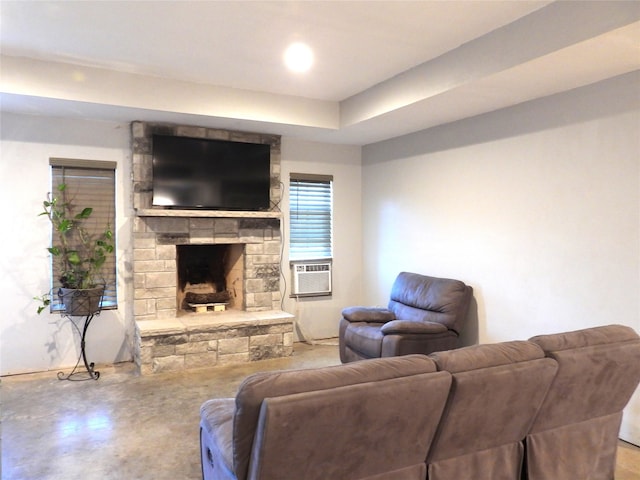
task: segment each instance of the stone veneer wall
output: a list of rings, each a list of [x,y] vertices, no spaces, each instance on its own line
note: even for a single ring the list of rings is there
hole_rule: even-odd
[[[174,318],[177,314],[177,279],[176,244],[217,244],[240,243],[245,244],[244,261],[243,310],[252,311],[279,309],[281,296],[279,287],[280,271],[280,246],[279,221],[271,219],[233,219],[140,217],[136,221],[134,232],[134,252],[133,256],[134,278],[134,314],[137,321],[160,318]]]
[[[276,135],[223,130],[202,127],[174,125],[140,122],[132,122],[131,128],[132,132],[133,191],[134,193],[133,206],[136,211],[148,209],[152,207],[152,138],[154,134],[168,135],[208,139],[267,144],[270,144],[271,162],[271,186],[270,197],[273,211],[279,211],[279,206],[282,194],[280,183],[281,163],[281,137]]]
[[[132,126],[133,206],[137,213],[133,232],[134,312],[136,320],[175,317],[177,313],[176,286],[177,282],[176,259],[176,244],[245,244],[245,260],[243,294],[245,311],[254,311],[276,309],[280,308],[280,275],[281,241],[279,216],[272,218],[261,218],[264,214],[257,212],[238,213],[230,212],[177,211],[151,208],[152,176],[152,135],[158,133],[201,138],[223,139],[271,144],[271,201],[274,206],[279,205],[281,196],[280,179],[280,136],[225,131],[200,127],[190,127],[134,122]],[[276,206],[273,213],[279,212]]]
[[[244,362],[292,355],[293,350],[293,315],[281,311],[280,277],[281,243],[279,203],[282,195],[280,184],[280,136],[218,130],[208,128],[132,122],[133,206],[136,212],[133,231],[134,316],[136,326],[135,362],[142,374]],[[152,207],[152,137],[154,133],[193,137],[265,143],[271,145],[271,212],[226,212],[187,210],[166,210]],[[200,314],[188,313],[178,316],[176,246],[187,244],[244,244],[243,301],[242,309]]]

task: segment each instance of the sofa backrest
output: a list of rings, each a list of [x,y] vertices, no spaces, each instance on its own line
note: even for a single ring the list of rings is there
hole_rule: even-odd
[[[559,366],[558,372],[527,438],[527,475],[532,480],[551,478],[561,480],[579,478],[613,478],[618,437],[623,410],[640,382],[640,338],[631,328],[620,325],[610,325],[550,335],[540,335],[530,339],[544,350],[547,356],[555,360]],[[563,450],[563,462],[553,461],[559,449]]]
[[[530,342],[514,341],[495,344],[486,344],[431,354],[439,369],[450,372],[453,376],[451,393],[427,459],[430,480],[467,478],[517,478],[522,467],[523,453],[522,441],[525,437],[557,370],[556,362],[544,357],[544,353],[540,347]]]
[[[408,272],[401,272],[397,277],[392,287],[388,308],[395,313],[397,319],[440,323],[459,334],[462,330],[472,294],[472,288],[458,280],[432,277]]]
[[[435,372],[339,387],[333,389],[307,392],[264,399],[253,447],[248,480],[324,480],[328,479],[359,480],[374,478],[397,478],[423,480],[426,475],[425,456],[430,446],[450,389],[451,377],[447,372]]]
[[[233,458],[234,470],[238,479],[247,479],[254,441],[257,449],[253,458],[254,468],[266,466],[260,459],[261,449],[273,462],[271,443],[264,440],[264,435],[274,435],[274,430],[268,428],[264,422],[276,415],[282,415],[282,406],[275,399],[279,397],[288,397],[281,402],[290,402],[300,399],[300,409],[295,415],[303,415],[304,408],[318,408],[333,395],[336,389],[364,384],[370,384],[363,390],[347,388],[342,395],[346,396],[353,395],[366,397],[373,395],[377,382],[436,372],[435,363],[430,359],[420,354],[401,357],[384,358],[314,369],[270,372],[261,372],[250,376],[241,383],[235,400],[236,404],[233,429]],[[356,421],[359,414],[354,404],[350,408]],[[358,438],[357,431],[365,426],[354,426],[351,434]],[[384,429],[378,422],[379,436],[384,435]],[[259,422],[261,430],[257,443],[256,432]],[[388,401],[396,401],[396,395],[389,395]],[[261,420],[261,412],[266,399],[270,399],[266,404]],[[286,437],[291,429],[281,428]],[[272,439],[273,445],[279,444],[280,439]],[[307,419],[295,428],[304,427]],[[391,419],[385,417],[386,424],[391,423]],[[334,433],[327,438],[331,439],[338,436]],[[314,444],[316,448],[324,448],[321,444]],[[305,437],[304,441],[316,442]],[[297,394],[303,394],[301,398],[294,397]],[[306,398],[304,393],[312,392]],[[287,450],[287,456],[293,454]],[[333,406],[338,411],[340,406]],[[409,384],[402,388],[410,388]],[[321,393],[329,390],[328,394]],[[318,400],[305,400],[310,398]]]
[[[530,339],[544,350],[547,356],[557,361],[559,365],[559,371],[532,427],[532,433],[622,411],[640,382],[640,338],[631,328],[620,325],[611,325],[557,334],[536,336]]]

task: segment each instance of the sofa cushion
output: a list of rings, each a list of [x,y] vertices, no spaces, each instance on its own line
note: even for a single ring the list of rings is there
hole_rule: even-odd
[[[427,310],[402,303],[394,300],[390,300],[388,305],[390,310],[392,310],[396,318],[401,320],[417,322],[425,322],[442,323],[447,329],[449,324],[451,324],[455,315],[451,313],[442,312]]]
[[[382,333],[386,335],[395,334],[433,334],[446,332],[448,331],[447,327],[443,324],[425,321],[415,322],[417,321],[394,320],[384,324],[381,328]]]
[[[557,362],[545,357],[540,347],[529,342],[515,341],[496,344],[486,344],[431,354],[439,369],[449,371],[453,376],[451,392],[437,434],[427,458],[430,480],[457,480],[461,478],[518,478],[523,458],[523,449],[521,443],[527,433],[551,383],[557,371]]]
[[[471,288],[458,280],[432,277],[406,272],[401,272],[396,279],[392,287],[388,308],[395,313],[397,319],[404,320],[438,322],[459,333],[464,315],[467,311],[471,294]]]
[[[450,399],[445,410],[436,441],[430,454],[430,461],[436,461],[494,448],[523,440],[528,432],[551,381],[557,370],[557,365],[552,360],[543,358],[510,365],[505,365],[474,371],[466,371],[455,374],[452,389],[455,393]]]
[[[240,386],[235,400],[236,406],[234,421],[234,470],[238,478],[246,478],[260,410],[264,399],[306,392],[331,389],[338,387],[403,377],[436,371],[434,361],[423,355],[410,355],[405,357],[382,358],[353,362],[349,364],[313,369],[256,373],[244,380]]]
[[[380,327],[384,324],[374,323],[356,322],[358,323],[351,323],[349,327],[344,333],[344,337],[350,349],[361,354],[367,358],[377,358],[381,357],[382,341],[384,334]]]
[[[611,325],[551,335],[534,336],[531,341],[541,345],[547,355],[558,362],[560,369],[547,396],[532,430],[536,432],[611,414],[622,410],[635,390],[640,379],[640,339],[633,329],[620,325]]]
[[[558,351],[577,348],[631,341],[635,341],[639,339],[638,335],[632,328],[621,325],[608,325],[554,334],[540,335],[530,338],[529,341],[536,343],[545,351]]]
[[[640,337],[630,328],[618,324],[550,335],[539,335],[530,340],[542,346],[548,356],[558,363],[559,369],[526,440],[527,464],[527,478],[534,480],[556,479],[561,480],[571,480],[575,478],[608,479],[614,478],[617,443],[624,408],[640,380]]]
[[[413,376],[376,381],[264,399],[252,452],[249,479],[290,480],[365,479],[376,476],[382,472],[401,471],[403,476],[395,477],[410,480],[424,480],[424,460],[432,440],[449,392],[451,377],[448,372],[433,372]]]
[[[545,357],[544,351],[537,345],[533,343],[525,341],[512,341],[502,343],[478,345],[448,351],[434,352],[428,356],[436,362],[439,370],[444,370],[454,373],[512,364],[524,361],[528,361]]]
[[[342,317],[352,322],[372,322],[381,323],[395,319],[395,314],[391,311],[385,308],[371,307],[356,306],[354,307],[348,307],[342,310]]]

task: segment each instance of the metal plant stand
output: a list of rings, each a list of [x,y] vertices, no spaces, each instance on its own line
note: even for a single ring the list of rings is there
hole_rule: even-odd
[[[61,371],[57,373],[58,380],[71,380],[75,381],[92,380],[98,380],[100,373],[94,369],[94,362],[89,363],[86,356],[86,343],[85,341],[88,329],[95,316],[100,314],[100,303],[102,294],[99,295],[97,306],[94,296],[86,291],[79,290],[60,296],[65,306],[65,311],[62,312],[62,316],[68,318],[80,337],[80,353],[77,361],[72,371],[68,375]],[[81,359],[83,361],[85,370],[79,369]],[[81,313],[82,311],[86,311],[88,313]],[[74,318],[79,319],[75,322]]]
[[[85,340],[88,328],[95,315],[96,314],[90,314],[84,317],[82,331],[70,315],[65,315],[71,322],[81,339],[81,352],[73,369],[70,374],[64,374],[64,372],[58,372],[57,376],[59,380],[72,380],[76,381],[85,380],[96,380],[100,377],[100,372],[94,370],[94,362],[89,363],[86,357]],[[81,358],[83,360],[86,371],[78,370]]]

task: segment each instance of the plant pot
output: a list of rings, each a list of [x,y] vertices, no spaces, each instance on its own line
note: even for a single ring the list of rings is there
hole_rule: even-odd
[[[100,305],[104,290],[104,286],[100,286],[95,288],[85,289],[78,289],[60,288],[58,294],[67,315],[78,316],[85,316],[94,314],[100,310]]]

